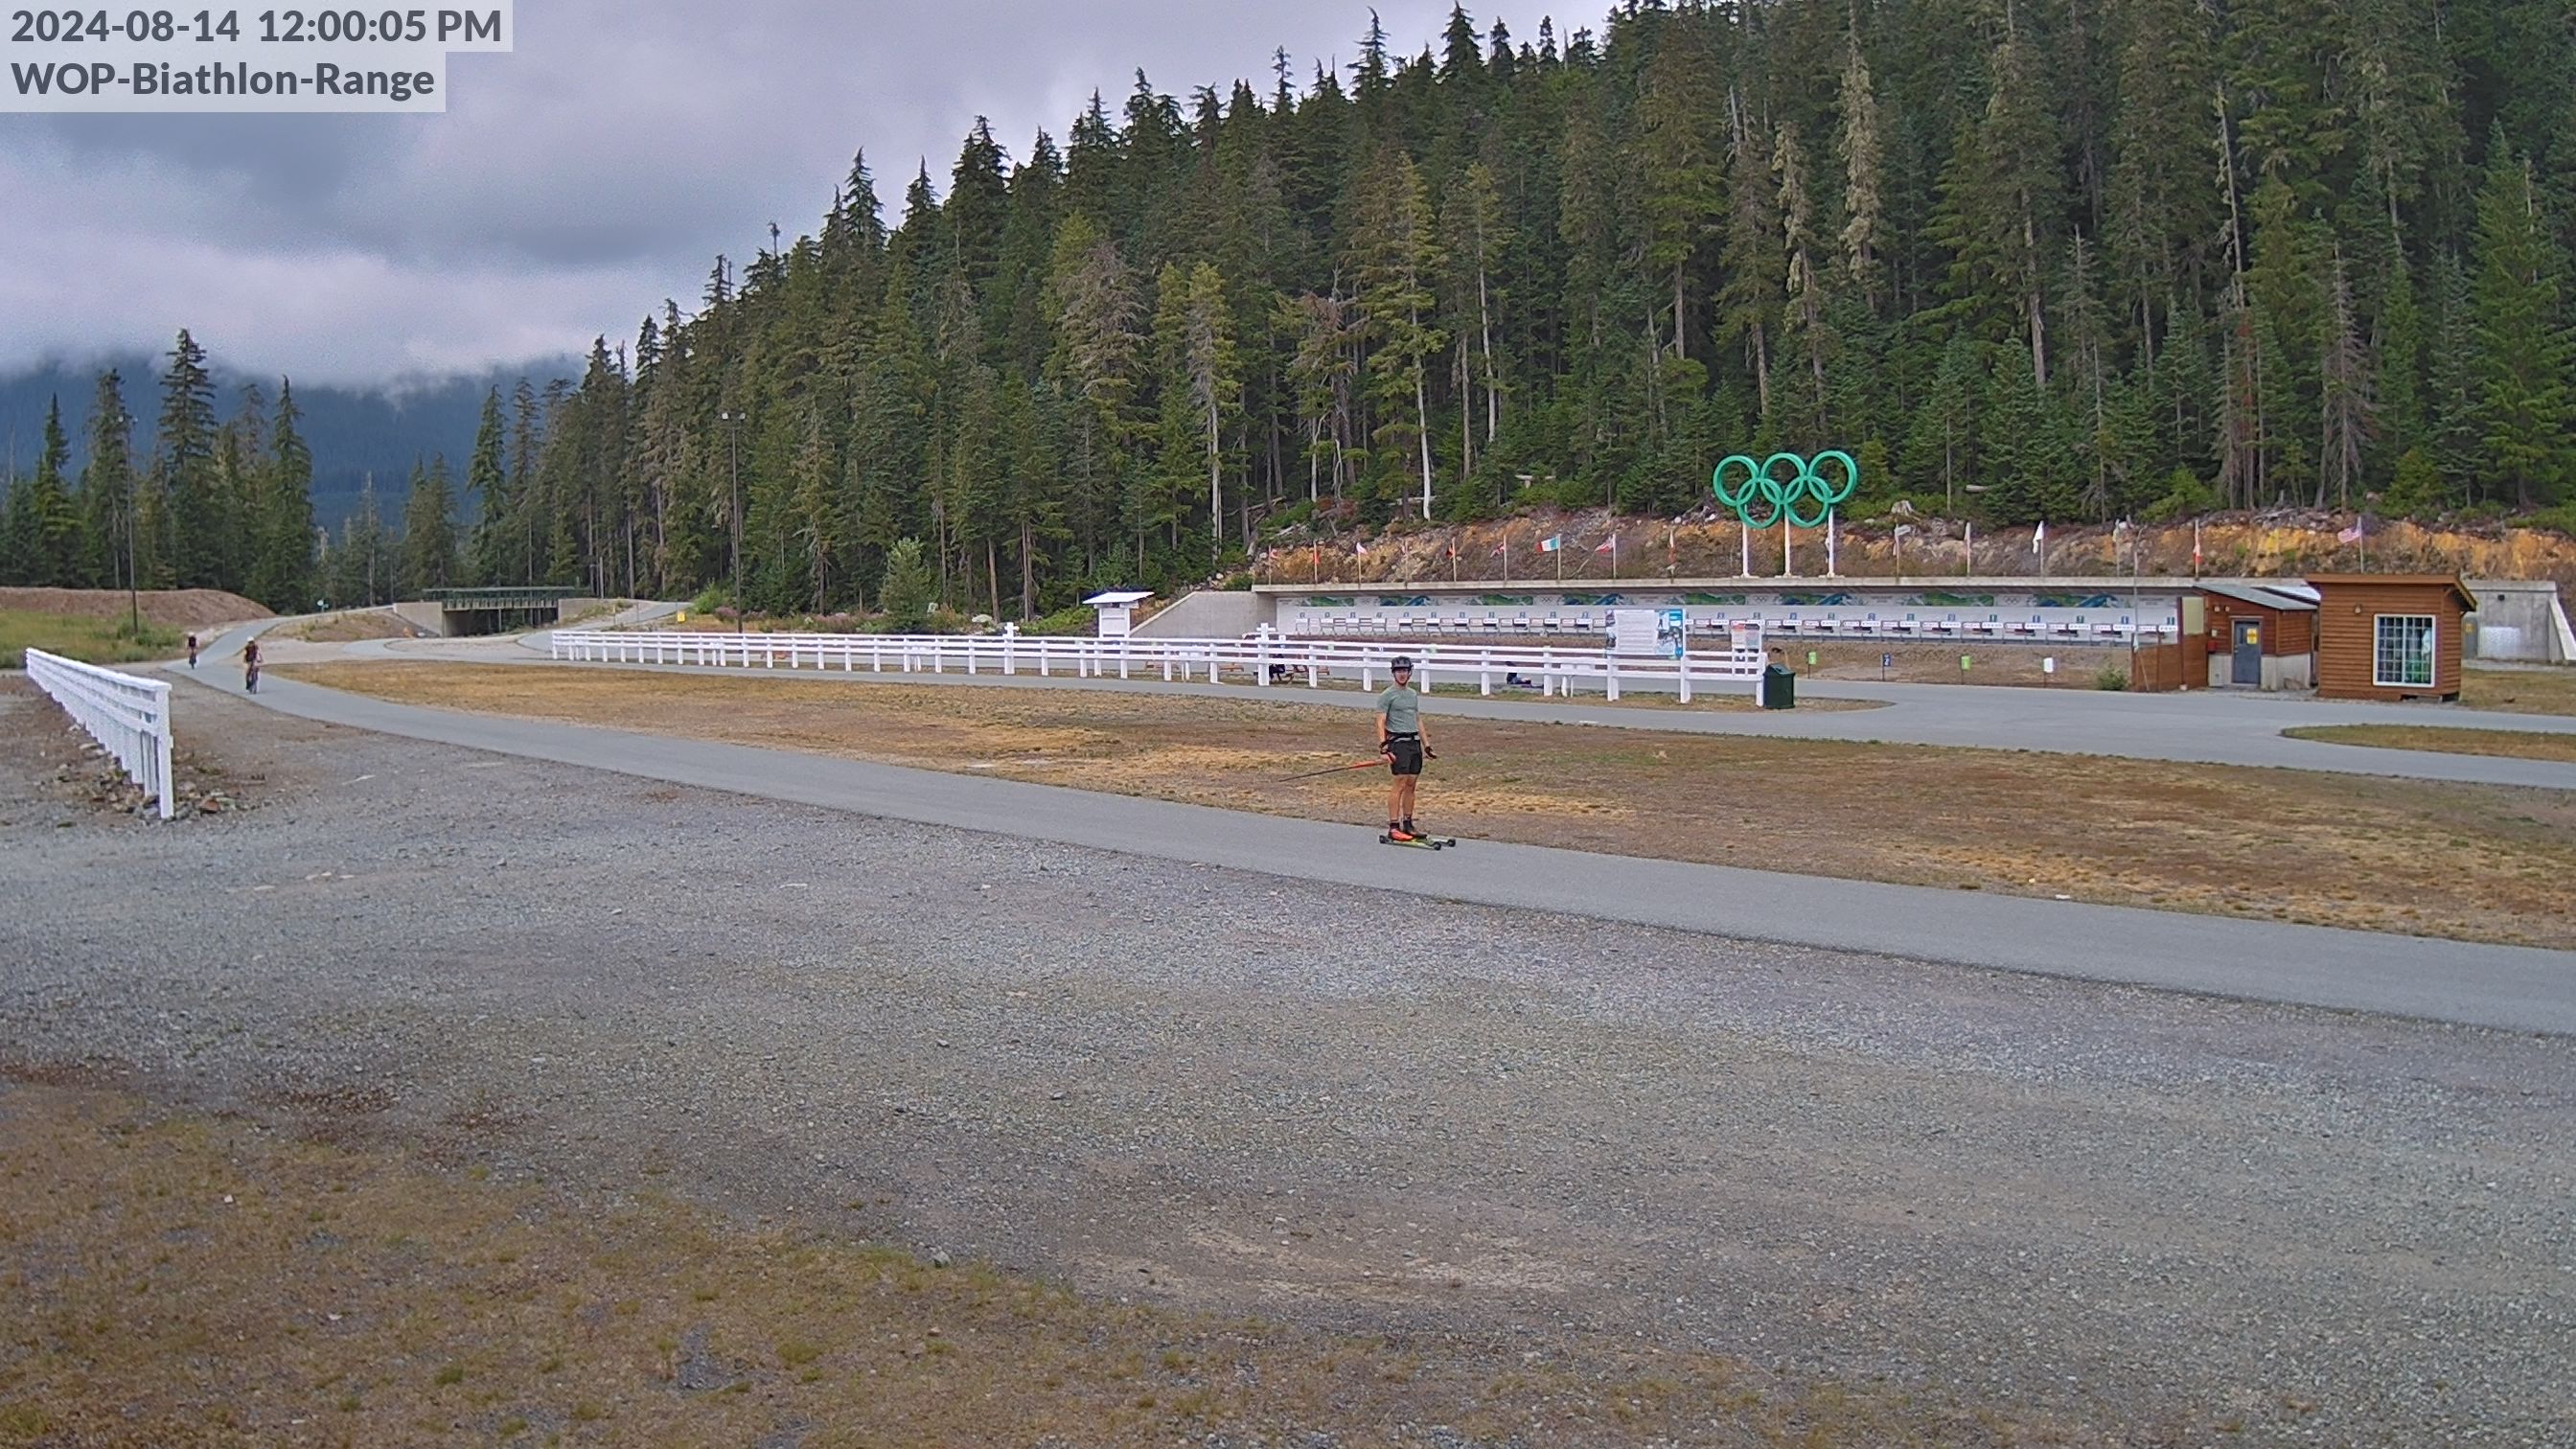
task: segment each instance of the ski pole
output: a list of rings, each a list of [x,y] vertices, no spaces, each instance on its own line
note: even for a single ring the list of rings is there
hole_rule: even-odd
[[[1273,779],[1270,783],[1286,783],[1336,773],[1382,767],[1386,762],[1382,755],[1365,760]]]

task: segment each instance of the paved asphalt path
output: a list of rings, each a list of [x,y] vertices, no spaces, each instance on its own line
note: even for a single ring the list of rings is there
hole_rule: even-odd
[[[256,697],[271,708],[317,721],[795,803],[1439,899],[1534,909],[1763,941],[2543,1033],[2576,1034],[2576,952],[2551,951],[1804,876],[1478,841],[1449,852],[1392,852],[1369,829],[658,735],[419,708],[272,678]],[[181,675],[204,686],[238,693],[237,669]],[[217,641],[228,654],[255,626]]]
[[[2040,753],[2282,768],[2457,782],[2576,789],[2576,764],[2356,746],[2286,738],[2283,730],[2308,726],[2378,724],[2576,734],[2576,718],[2469,710],[2448,706],[2338,702],[2204,692],[2144,695],[2076,689],[1801,681],[1806,697],[1872,701],[1883,708],[1855,711],[1698,712],[1613,706],[1601,701],[1540,702],[1534,698],[1439,696],[1435,711],[1470,717],[1682,732],[2036,751]],[[807,669],[804,677],[862,682],[1153,692],[1279,698],[1357,709],[1370,708],[1368,697],[1351,691],[1164,682],[1157,671],[1128,680],[996,675],[871,673]],[[544,664],[547,635],[540,633],[508,639],[370,641],[353,653],[505,664]],[[704,673],[741,673],[716,667],[604,664],[563,667],[654,669]]]

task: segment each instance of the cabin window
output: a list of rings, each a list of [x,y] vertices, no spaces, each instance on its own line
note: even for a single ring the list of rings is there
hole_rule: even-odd
[[[2434,684],[2436,619],[2431,616],[2403,615],[2379,615],[2375,620],[2373,684],[2384,687],[2429,687]]]

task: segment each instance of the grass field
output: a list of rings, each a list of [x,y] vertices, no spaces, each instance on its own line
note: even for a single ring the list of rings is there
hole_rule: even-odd
[[[868,1198],[795,1228],[733,1224],[649,1193],[606,1204],[488,1176],[465,1141],[445,1164],[368,1145],[364,1119],[386,1104],[348,1093],[271,1102],[290,1131],[241,1116],[175,1115],[41,1068],[0,1091],[0,1275],[11,1302],[11,1352],[0,1363],[0,1443],[155,1445],[396,1443],[750,1445],[788,1424],[812,1428],[811,1445],[1391,1443],[1406,1425],[1448,1424],[1464,1442],[1586,1445],[1655,1442],[1822,1446],[2067,1443],[2047,1426],[1884,1388],[1784,1382],[1721,1359],[1548,1332],[1545,1350],[1365,1340],[1104,1303],[974,1265],[934,1267],[864,1240]],[[1428,1263],[1406,1271],[1426,1293],[1472,1292]]]
[[[145,623],[139,637],[127,629],[125,621],[0,609],[0,668],[24,668],[24,650],[30,647],[92,664],[115,664],[172,658],[184,652],[184,633]]]
[[[2283,733],[2292,738],[2349,745],[2550,761],[2576,762],[2576,734],[2407,725],[2347,725],[2292,728]]]
[[[2576,667],[2542,670],[2471,668],[2464,671],[2460,704],[2465,707],[2520,713],[2576,715]]]
[[[1429,723],[1440,758],[1422,788],[1423,821],[1447,833],[1611,853],[2562,948],[2576,945],[2562,884],[2576,874],[2576,792],[2411,781],[2311,772],[1439,718]],[[1113,692],[859,684],[579,669],[410,663],[333,663],[280,670],[301,679],[409,703],[612,726],[1360,824],[1382,819],[1383,777],[1370,770],[1283,785],[1275,777],[1365,756],[1367,716],[1324,706]]]

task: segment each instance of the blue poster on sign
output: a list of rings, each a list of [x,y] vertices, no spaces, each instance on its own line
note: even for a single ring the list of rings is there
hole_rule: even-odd
[[[1658,641],[1666,648],[1670,657],[1678,659],[1684,654],[1686,646],[1686,618],[1684,610],[1676,608],[1663,611]]]

